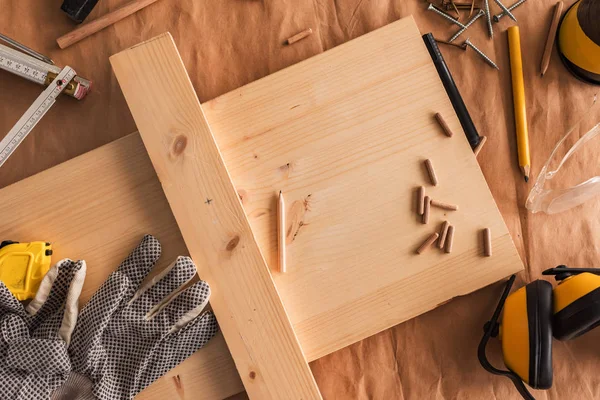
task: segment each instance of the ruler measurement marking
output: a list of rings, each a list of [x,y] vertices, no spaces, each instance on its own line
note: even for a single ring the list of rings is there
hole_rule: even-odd
[[[60,73],[61,69],[55,65],[43,62],[35,58],[6,46],[0,44],[0,68],[34,82],[40,84],[44,85],[48,72]]]
[[[0,167],[5,162],[55,102],[58,95],[66,89],[67,85],[76,75],[75,71],[69,67],[65,67],[52,82],[33,103],[6,136],[0,142]],[[62,81],[62,85],[57,85],[58,81]]]

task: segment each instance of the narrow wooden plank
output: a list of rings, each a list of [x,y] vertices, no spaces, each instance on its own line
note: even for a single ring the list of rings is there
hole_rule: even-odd
[[[111,63],[189,251],[197,266],[199,273],[212,287],[211,304],[249,396],[256,399],[321,399],[319,391],[284,308],[268,268],[259,248],[192,85],[170,34],[164,34],[111,57]]]

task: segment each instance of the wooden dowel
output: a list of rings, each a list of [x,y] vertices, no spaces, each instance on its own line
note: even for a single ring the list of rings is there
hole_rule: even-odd
[[[483,231],[484,254],[487,258],[492,256],[492,246],[491,231],[489,228],[485,228]]]
[[[479,143],[473,151],[475,156],[476,158],[485,144],[487,140],[487,138],[486,136],[482,136]]]
[[[453,136],[453,133],[444,119],[440,113],[436,113],[435,115],[435,119],[436,119],[438,123],[441,127],[446,135],[446,136],[451,137]]]
[[[425,165],[431,182],[433,186],[437,186],[438,185],[438,181],[432,162],[430,159],[426,159],[428,160],[425,160]]]
[[[438,247],[443,250],[446,239],[448,231],[449,226],[449,222],[448,221],[444,221],[441,228],[440,238],[438,242]]]
[[[311,28],[309,28],[291,37],[286,41],[288,45],[290,45],[303,39],[311,35],[313,32]]]
[[[277,214],[278,218],[278,252],[279,268],[281,273],[286,273],[286,225],[285,204],[284,197],[281,191],[279,193],[278,206],[278,210]]]
[[[458,210],[458,206],[456,205],[445,203],[432,199],[431,202],[431,206],[434,206],[443,209],[452,211],[456,211]]]
[[[425,240],[417,250],[417,254],[421,254],[432,245],[439,236],[438,232],[434,232]]]
[[[550,60],[558,26],[562,12],[563,8],[563,1],[558,1],[555,6],[554,13],[551,23],[546,42],[543,54],[540,68],[541,76],[544,76],[548,68]]]
[[[422,216],[422,223],[424,224],[428,224],[429,220],[430,210],[431,200],[429,196],[425,196],[424,201],[424,212]]]
[[[70,32],[62,36],[57,39],[58,46],[62,49],[64,49],[113,24],[142,9],[156,2],[158,0],[133,0],[117,9],[96,19],[82,25]]]
[[[425,188],[424,186],[420,186],[418,190],[418,212],[419,216],[424,214],[425,206]]]
[[[445,252],[447,253],[451,253],[452,251],[454,233],[454,229],[455,230],[453,225],[449,225],[447,235],[445,243]]]

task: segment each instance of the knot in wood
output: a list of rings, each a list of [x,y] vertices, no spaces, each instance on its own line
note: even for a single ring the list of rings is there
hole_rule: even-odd
[[[230,240],[226,247],[227,252],[228,251],[232,251],[236,248],[240,241],[240,239],[239,235],[236,235],[235,237]]]
[[[188,138],[184,135],[179,134],[181,135],[176,136],[172,146],[172,153],[176,156],[178,156],[182,154],[187,146]]]

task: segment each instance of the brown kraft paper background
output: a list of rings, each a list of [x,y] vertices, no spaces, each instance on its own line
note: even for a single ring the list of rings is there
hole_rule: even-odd
[[[168,30],[172,33],[197,92],[203,102],[411,14],[415,17],[421,33],[433,32],[436,37],[447,39],[457,28],[426,9],[428,3],[417,0],[224,0],[161,0],[134,15],[63,51],[57,47],[55,39],[75,26],[60,10],[61,0],[1,0],[0,31],[49,56],[60,66],[69,65],[95,85],[84,102],[62,97],[0,171],[1,188],[137,130],[108,61],[109,56]],[[514,11],[520,25],[531,146],[532,180],[527,185],[518,171],[506,29],[514,23],[507,17],[495,26],[494,40],[487,37],[484,19],[477,21],[462,38],[468,37],[500,66],[499,72],[486,65],[472,51],[440,46],[480,134],[488,136],[488,142],[479,156],[480,165],[527,269],[518,276],[517,287],[541,276],[541,270],[564,263],[570,266],[597,267],[600,244],[600,197],[579,207],[557,215],[531,214],[523,207],[531,186],[557,140],[586,111],[599,88],[581,83],[567,73],[554,49],[548,73],[541,79],[539,65],[555,2],[547,0],[530,0]],[[508,379],[490,375],[479,366],[476,353],[484,322],[491,316],[504,284],[498,283],[467,296],[457,298],[435,310],[311,363],[312,370],[325,399],[516,399],[520,397]],[[600,329],[568,343],[554,341],[554,387],[547,392],[533,391],[538,399],[600,399]],[[0,70],[0,134],[4,136],[43,89],[38,86]],[[89,19],[105,14],[128,0],[100,0]],[[289,47],[282,44],[287,38],[309,27],[315,34]],[[499,342],[493,339],[487,351],[492,362],[502,367]],[[598,168],[597,154],[574,169]],[[490,1],[493,14],[501,12],[498,6]],[[600,113],[596,107],[594,119],[600,120]]]

